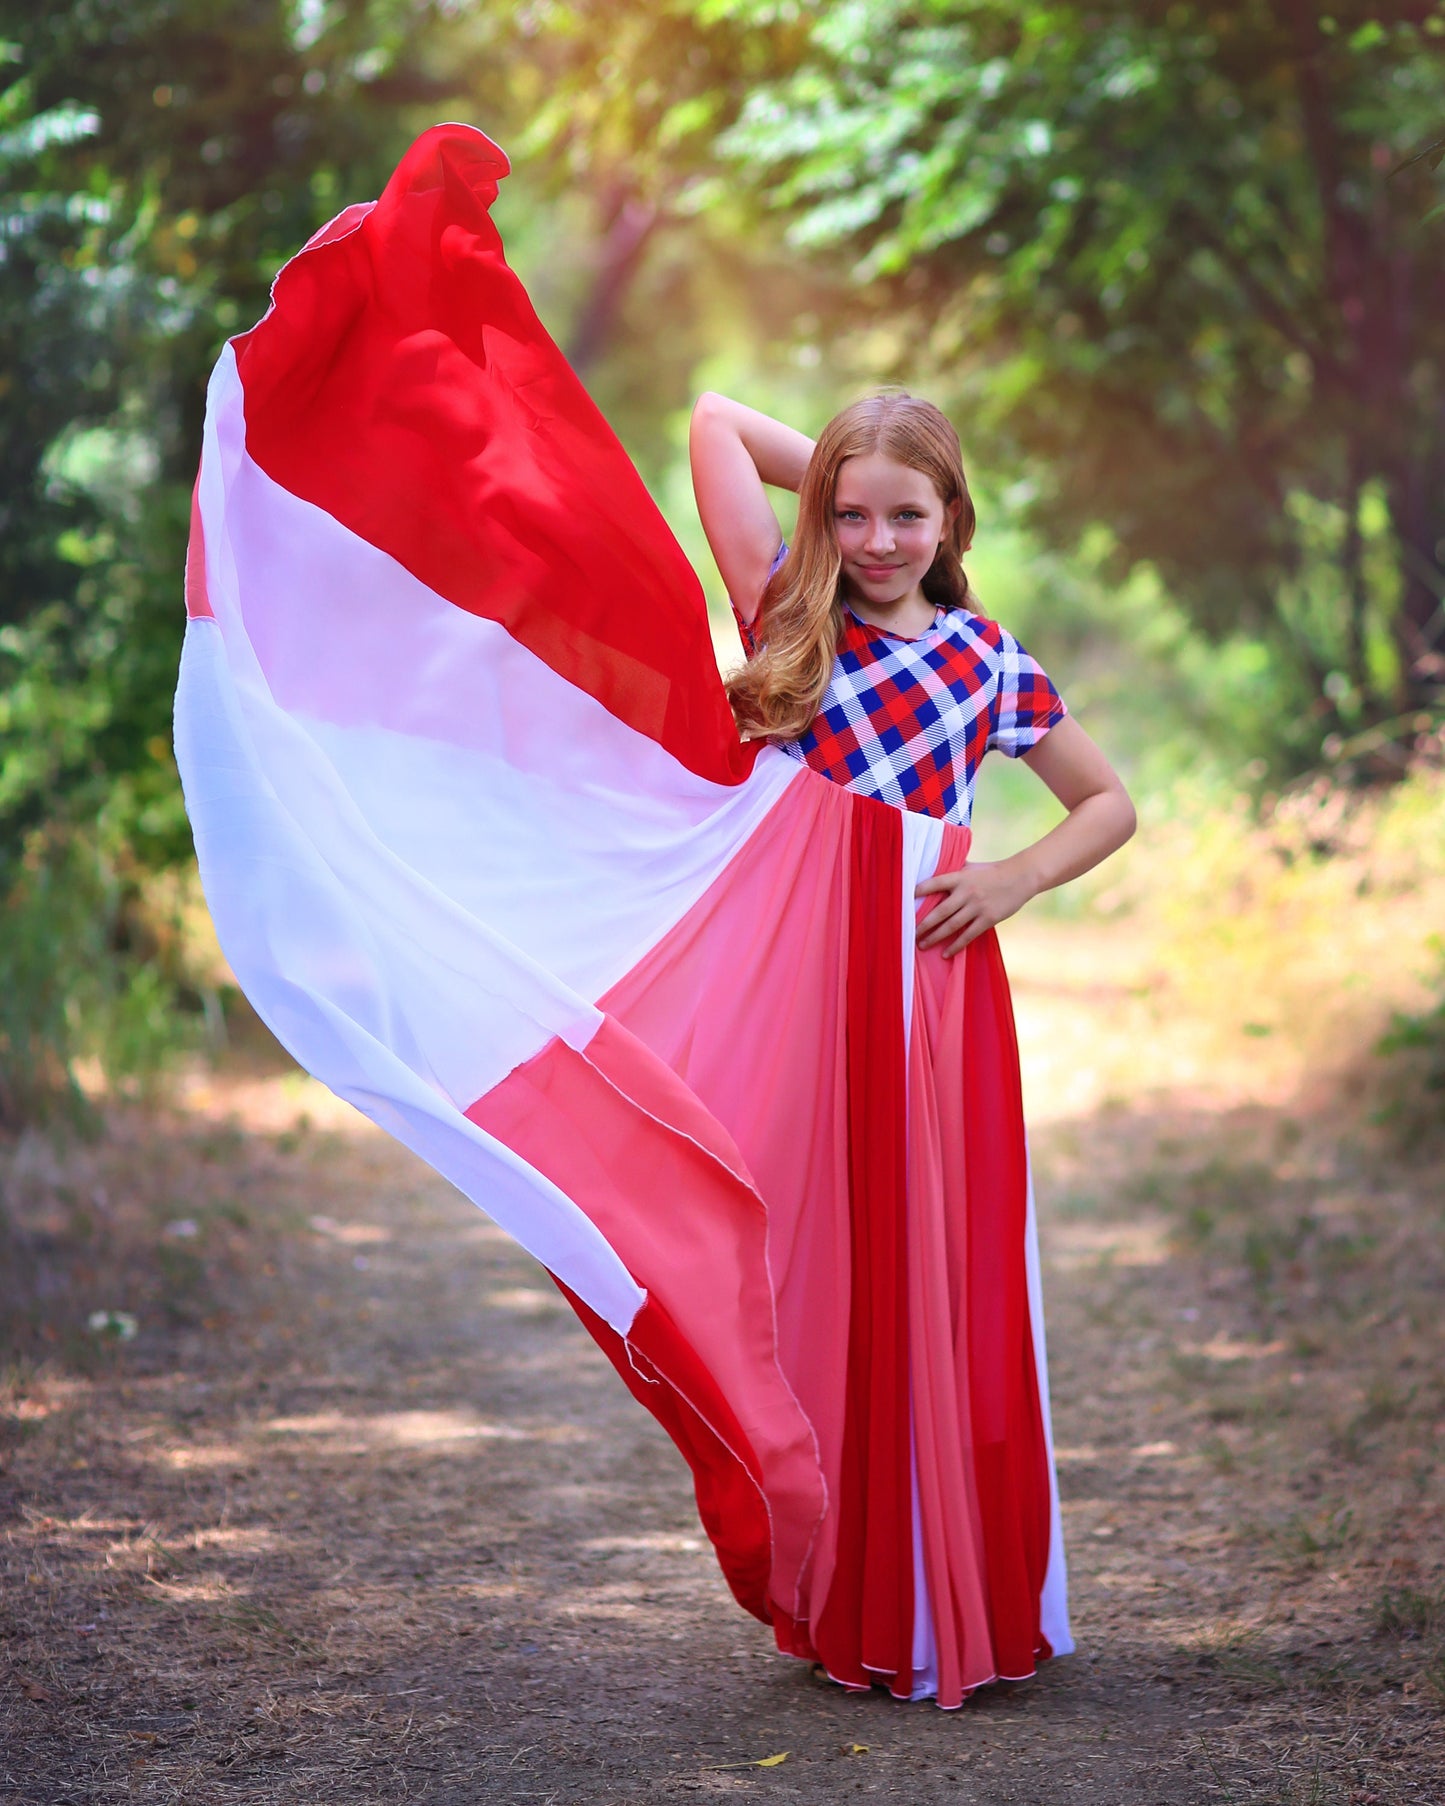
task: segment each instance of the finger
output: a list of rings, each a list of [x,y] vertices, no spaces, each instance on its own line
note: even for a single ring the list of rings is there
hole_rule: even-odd
[[[944,899],[940,899],[921,917],[919,924],[919,933],[936,935],[941,931],[945,931],[949,922],[955,922],[960,913],[976,907],[974,900],[966,895],[951,895]]]
[[[914,896],[918,896],[949,889],[952,875],[948,874],[937,875],[919,882],[915,888]]]
[[[950,890],[930,896],[918,916],[918,922],[932,928],[952,915],[969,901],[968,893]]]
[[[993,925],[985,915],[975,921],[944,950],[944,957],[952,958],[963,951]]]
[[[950,957],[959,947],[984,930],[990,919],[981,905],[976,905],[961,913],[947,925],[945,932],[938,937],[939,943],[948,942],[946,951]]]
[[[979,906],[974,899],[962,899],[953,909],[939,911],[936,917],[930,916],[918,938],[918,947],[925,948],[937,945],[967,928],[979,914]]]

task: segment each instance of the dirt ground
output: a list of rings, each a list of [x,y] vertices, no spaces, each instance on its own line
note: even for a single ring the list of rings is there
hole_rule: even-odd
[[[686,1471],[528,1258],[441,1182],[298,1075],[258,1057],[194,1079],[166,1113],[114,1110],[101,1140],[58,1150],[34,1136],[0,1151],[6,1350],[0,1405],[0,1554],[4,1575],[0,1798],[6,1802],[627,1803],[738,1796],[807,1803],[883,1796],[922,1803],[1445,1803],[1445,1593],[1442,1166],[1390,1155],[1335,1090],[1249,1084],[1248,1043],[1223,1088],[1190,1080],[1167,1006],[1131,966],[1127,931],[1081,964],[1077,929],[1033,928],[1032,985],[1018,987],[1044,1240],[1055,1422],[1078,1649],[1022,1687],[985,1689],[957,1713],[843,1694],[772,1651],[768,1633],[733,1606],[696,1522]],[[1118,1089],[1108,1049],[1148,1028],[1168,1081]]]

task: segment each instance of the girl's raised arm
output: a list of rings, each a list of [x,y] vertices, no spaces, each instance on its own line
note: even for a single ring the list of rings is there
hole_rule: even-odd
[[[711,551],[730,597],[745,621],[754,619],[770,568],[782,542],[781,528],[766,493],[765,484],[797,492],[814,446],[807,436],[762,413],[714,392],[701,394],[692,413],[689,446],[692,477],[700,517]]]

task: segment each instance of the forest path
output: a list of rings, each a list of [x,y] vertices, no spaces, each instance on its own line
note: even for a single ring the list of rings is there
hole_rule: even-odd
[[[1247,1063],[1208,1086],[1128,933],[1043,922],[1015,936],[1018,1011],[1033,1112],[1058,1451],[1078,1653],[950,1714],[820,1685],[733,1605],[700,1532],[683,1464],[525,1255],[424,1168],[295,1073],[198,1079],[166,1119],[119,1114],[104,1141],[57,1155],[35,1140],[11,1149],[4,1175],[21,1357],[5,1375],[0,1482],[8,1671],[0,1683],[0,1799],[7,1801],[338,1803],[660,1802],[684,1798],[1170,1806],[1231,1801],[1353,1806],[1445,1800],[1445,1535],[1440,1522],[1439,1171],[1388,1167],[1332,1119],[1249,1081]],[[132,1310],[140,1333],[109,1348],[82,1327],[96,1307]]]

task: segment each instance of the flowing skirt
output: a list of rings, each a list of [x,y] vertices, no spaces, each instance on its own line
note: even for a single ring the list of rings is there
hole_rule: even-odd
[[[702,1520],[737,1601],[841,1682],[957,1705],[974,1688],[1071,1648],[1051,1451],[1032,1205],[1008,983],[991,933],[954,961],[914,950],[914,884],[967,858],[967,833],[842,790],[772,749],[739,745],[716,670],[697,579],[618,444],[536,319],[489,218],[506,159],[481,133],[445,125],[417,140],[376,204],[349,208],[282,270],[263,322],[227,346],[212,379],[192,530],[175,740],[207,898],[237,980],[297,1061],[432,1163],[544,1263],[636,1397],[658,1418],[692,1468]]]

